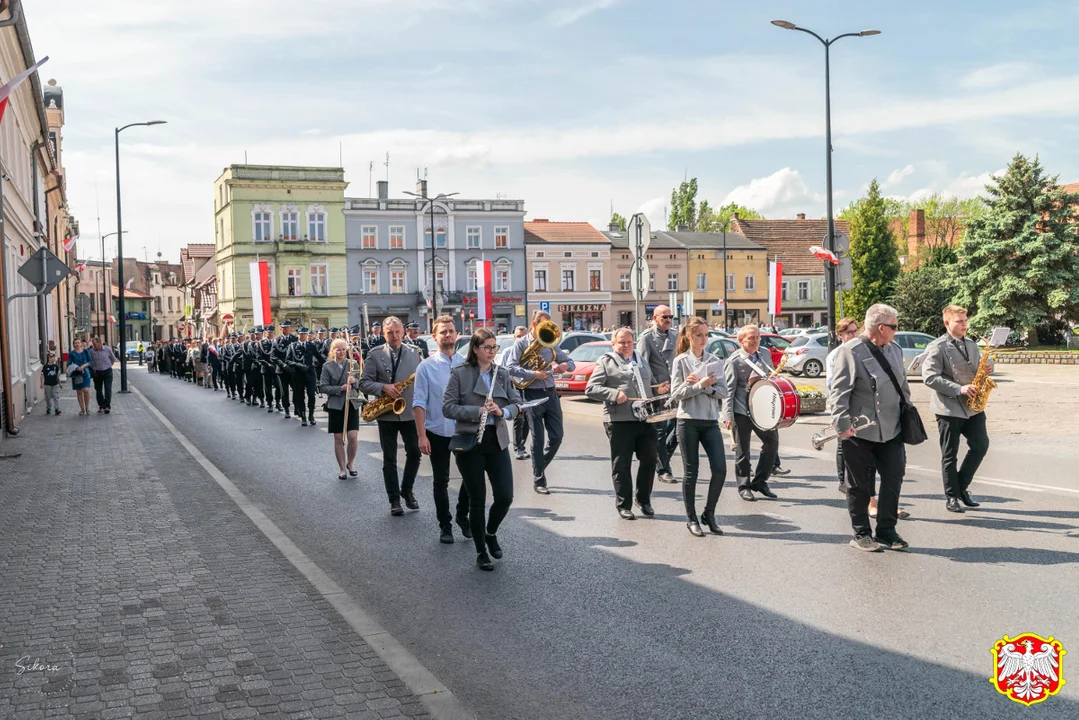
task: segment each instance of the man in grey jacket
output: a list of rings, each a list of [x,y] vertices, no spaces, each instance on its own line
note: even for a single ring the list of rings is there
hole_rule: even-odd
[[[924,384],[934,391],[929,405],[937,420],[942,456],[942,471],[947,510],[956,513],[965,512],[959,501],[970,508],[981,505],[971,498],[968,489],[978,468],[989,448],[985,411],[974,413],[967,405],[968,399],[977,395],[977,389],[972,385],[981,357],[978,345],[967,336],[967,310],[954,304],[943,309],[943,319],[947,332],[927,346],[921,372]],[[961,466],[957,467],[959,446],[962,436],[967,438],[968,450]]]
[[[653,326],[642,333],[638,339],[636,349],[637,354],[649,368],[655,383],[670,383],[672,363],[674,359],[677,340],[677,332],[671,328],[673,317],[671,309],[665,305],[660,305],[653,310]],[[671,470],[670,459],[677,447],[677,437],[675,433],[676,420],[672,419],[665,422],[652,424],[657,436],[657,443],[659,478],[661,482],[670,483],[677,482]]]
[[[392,398],[404,397],[406,409],[400,414],[388,412],[378,417],[377,421],[383,458],[383,477],[392,515],[399,516],[404,514],[399,499],[404,496],[406,506],[414,511],[420,509],[412,489],[419,469],[421,456],[412,405],[414,386],[405,387],[401,392],[395,386],[415,374],[420,362],[419,355],[413,347],[403,344],[404,330],[402,322],[393,316],[385,319],[382,324],[386,342],[372,349],[366,359],[361,377],[360,391],[380,399],[385,396]],[[397,458],[399,434],[405,447],[406,462],[399,485]]]
[[[736,444],[736,474],[739,484],[739,496],[745,501],[755,501],[754,490],[771,499],[778,499],[768,486],[767,481],[776,464],[778,449],[778,432],[774,430],[762,430],[755,425],[750,417],[748,400],[750,381],[753,376],[767,376],[773,369],[769,350],[760,348],[760,333],[757,325],[746,325],[738,330],[737,339],[741,347],[728,358],[724,370],[729,395],[724,405],[723,421],[726,428],[733,431]],[[752,434],[757,435],[762,444],[756,467],[751,476],[751,462],[750,443]]]
[[[863,334],[841,346],[835,357],[830,392],[833,424],[839,433],[846,470],[847,504],[855,536],[850,544],[858,550],[879,551],[881,546],[899,550],[909,546],[895,531],[900,493],[905,471],[905,449],[901,430],[900,417],[902,405],[911,401],[904,370],[902,350],[893,340],[898,327],[896,310],[884,304],[874,304],[866,313]],[[880,473],[876,535],[874,539],[868,511],[875,475]],[[863,415],[874,423],[855,432],[852,422]],[[901,389],[898,393],[886,369],[890,369]]]

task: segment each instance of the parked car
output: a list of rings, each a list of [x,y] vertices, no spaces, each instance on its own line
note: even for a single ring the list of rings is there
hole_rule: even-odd
[[[127,341],[125,344],[125,353],[129,360],[138,360],[138,348],[142,341]]]
[[[773,366],[777,365],[783,359],[784,351],[790,344],[790,340],[779,335],[769,333],[767,334],[761,334],[761,346],[770,350]]]
[[[705,348],[707,352],[711,353],[724,360],[740,347],[738,343],[731,339],[723,337],[716,337],[709,340]]]
[[[792,338],[806,333],[810,329],[804,328],[785,328],[787,329],[780,330],[778,334],[784,337]]]
[[[502,358],[505,350],[512,346],[515,340],[513,336],[509,334],[496,335],[496,340],[498,344],[498,351],[496,355],[495,362],[501,364]],[[456,354],[467,359],[468,349],[468,342],[471,336],[467,338],[464,338],[465,342],[462,344],[458,339]]]
[[[613,331],[606,332],[598,333],[609,342],[613,339]],[[635,330],[631,330],[635,342],[639,335],[639,333]]]
[[[421,335],[417,337],[417,339],[425,342],[428,349],[428,357],[433,357],[438,354],[438,346],[436,338],[431,335]]]
[[[795,376],[805,374],[809,378],[819,378],[825,371],[825,363],[829,349],[829,335],[822,333],[816,334],[805,334],[794,337],[785,351],[787,362],[784,369]]]
[[[569,354],[575,364],[574,372],[556,374],[554,378],[556,390],[560,395],[577,394],[583,394],[597,362],[602,355],[612,349],[609,341],[604,340],[583,343]]]
[[[895,342],[902,348],[903,354],[904,367],[908,376],[915,375],[920,376],[920,364],[912,367],[913,360],[922,354],[929,343],[936,338],[924,333],[909,331],[900,331],[895,334]]]
[[[600,333],[573,331],[563,333],[560,347],[565,353],[569,354],[579,346],[585,343],[600,341],[610,340]]]

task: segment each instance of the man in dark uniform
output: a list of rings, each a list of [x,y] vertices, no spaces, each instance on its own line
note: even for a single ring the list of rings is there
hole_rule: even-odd
[[[275,396],[278,404],[277,410],[281,410],[279,385],[274,352],[273,326],[264,326],[262,339],[256,345],[256,354],[262,377],[262,391],[268,413],[273,413]]]
[[[222,363],[216,339],[210,338],[203,345],[201,351],[202,361],[210,366],[210,382],[212,382],[213,390],[218,392],[219,386],[223,384],[222,375]]]
[[[318,353],[315,343],[308,341],[309,332],[308,328],[302,326],[299,330],[299,340],[290,345],[287,352],[287,363],[292,373],[293,389],[293,397],[296,415],[300,418],[302,426],[314,425],[315,391],[315,361]],[[304,412],[304,397],[306,393],[307,399],[307,413]]]
[[[291,334],[291,322],[286,319],[280,324],[282,335],[275,340],[273,352],[276,364],[275,371],[277,375],[278,397],[279,402],[283,406],[286,420],[290,418],[289,392],[293,384],[292,369],[287,363],[288,348],[297,341],[297,337]]]
[[[247,374],[248,392],[248,404],[253,407],[257,398],[259,408],[265,408],[264,402],[262,374],[262,369],[259,356],[259,346],[261,342],[262,326],[256,326],[252,329],[251,337],[247,342],[245,348],[245,366]]]
[[[363,357],[365,360],[372,350],[386,343],[386,341],[382,334],[382,324],[378,321],[371,323],[370,334],[363,343]],[[358,325],[353,328],[358,331]]]
[[[318,337],[313,343],[316,352],[315,363],[316,391],[322,393],[318,384],[321,377],[322,369],[328,355],[329,347],[331,341],[326,337],[326,328],[320,328],[317,333]]]
[[[421,361],[429,358],[429,349],[426,341],[419,339],[420,327],[418,323],[414,321],[410,321],[405,326],[406,334],[406,338],[405,342],[409,344],[415,348],[419,354]]]

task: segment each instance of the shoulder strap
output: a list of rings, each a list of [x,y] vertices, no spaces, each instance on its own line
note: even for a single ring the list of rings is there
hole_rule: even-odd
[[[870,351],[886,373],[890,379],[900,399],[901,404],[907,404],[906,398],[902,391],[901,387],[892,370],[890,364],[879,348],[865,337],[862,337],[861,340]]]

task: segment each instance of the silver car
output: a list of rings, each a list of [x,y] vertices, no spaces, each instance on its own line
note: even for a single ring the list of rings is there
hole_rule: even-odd
[[[818,378],[824,373],[826,357],[829,351],[829,336],[823,332],[814,334],[803,334],[795,336],[788,347],[784,350],[784,354],[787,359],[784,369],[794,375],[805,375],[811,378]]]

